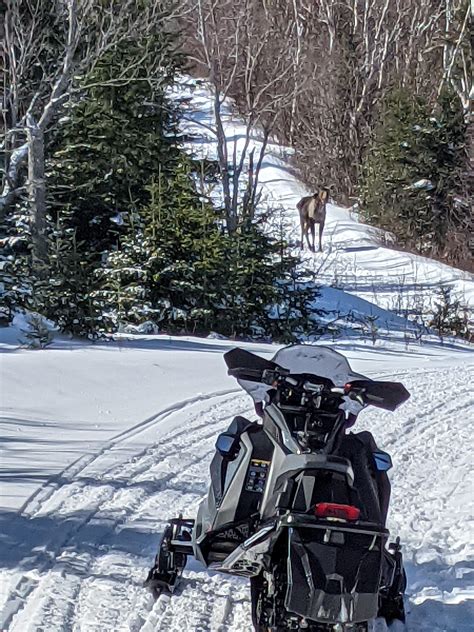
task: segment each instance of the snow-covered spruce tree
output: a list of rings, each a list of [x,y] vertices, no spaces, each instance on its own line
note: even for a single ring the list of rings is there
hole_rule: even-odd
[[[275,273],[278,279],[276,283],[277,296],[273,303],[269,314],[271,321],[272,336],[282,342],[295,342],[307,337],[319,336],[326,332],[326,319],[320,319],[326,313],[317,307],[317,302],[320,295],[317,284],[315,273],[311,270],[303,268],[300,260],[293,255],[289,247],[288,238],[292,231],[292,226],[285,213],[284,206],[277,209],[269,209],[267,221],[271,222],[271,232],[278,255],[277,269]]]
[[[277,279],[276,268],[278,264],[278,245],[267,238],[255,223],[245,222],[239,226],[237,230],[227,236],[227,246],[225,254],[225,265],[221,282],[221,301],[219,309],[219,331],[233,337],[270,335],[267,308],[277,300]]]
[[[361,189],[366,217],[371,222],[389,230],[395,234],[400,244],[424,253],[451,260],[455,260],[454,245],[454,236],[461,234],[466,240],[469,210],[458,200],[462,195],[462,175],[464,163],[464,142],[465,128],[462,111],[455,96],[446,89],[441,95],[436,113],[431,113],[426,102],[404,90],[393,91],[387,99],[370,149],[365,159]]]
[[[101,284],[93,293],[94,305],[100,305],[104,324],[109,331],[128,323],[137,324],[146,320],[153,320],[169,331],[207,332],[215,326],[216,306],[219,302],[220,278],[223,274],[225,241],[217,213],[210,204],[199,198],[192,176],[195,166],[190,159],[182,155],[176,165],[174,173],[164,175],[161,168],[149,187],[150,203],[128,216],[133,226],[119,239],[119,249],[108,253],[105,263],[95,272]]]
[[[469,322],[469,310],[467,306],[462,304],[460,298],[456,296],[451,287],[447,286],[442,286],[438,290],[429,326],[436,330],[441,340],[446,336],[459,336],[471,341],[473,334],[473,330],[472,323]]]
[[[259,220],[248,220],[241,223],[237,230],[228,236],[225,254],[225,272],[221,279],[222,297],[218,317],[218,331],[235,337],[264,337],[285,341],[293,341],[303,334],[312,331],[311,316],[315,314],[312,307],[317,292],[314,287],[305,286],[297,269],[298,260],[289,253],[287,243],[277,233],[273,236],[267,234]]]
[[[221,299],[222,277],[225,273],[225,258],[226,240],[223,232],[221,215],[212,205],[199,197],[191,175],[194,167],[190,160],[183,158],[173,180],[154,184],[154,202],[148,209],[148,233],[151,239],[159,239],[153,271],[153,282],[152,293],[154,306],[162,310],[162,318],[169,328],[202,333],[216,328],[216,309]]]
[[[150,266],[153,256],[153,247],[149,240],[144,236],[142,226],[136,226],[140,219],[136,212],[134,218],[136,230],[128,232],[121,238],[117,249],[108,252],[103,265],[95,270],[95,286],[90,295],[94,308],[98,330],[105,332],[113,332],[121,329],[128,324],[139,324],[150,319],[156,320],[157,312],[152,307],[149,300],[150,276]]]
[[[79,242],[77,236],[77,227],[71,225],[71,218],[68,212],[63,213],[59,212],[56,216],[55,224],[49,226],[48,237],[48,276],[44,279],[35,280],[35,308],[42,313],[47,315],[64,331],[82,336],[93,335],[97,330],[96,312],[92,302],[91,293],[93,286],[93,279],[92,272],[97,264],[97,253],[92,249],[87,247],[85,242]]]
[[[50,159],[47,164],[47,178],[51,219],[54,230],[50,240],[51,283],[41,288],[41,300],[46,306],[46,313],[53,318],[61,311],[61,325],[75,333],[96,332],[103,329],[101,317],[105,305],[96,297],[93,301],[91,293],[100,287],[100,276],[96,272],[110,252],[120,251],[122,239],[136,229],[132,217],[150,202],[149,183],[160,170],[167,177],[171,177],[180,155],[175,134],[176,112],[165,97],[165,90],[171,85],[180,60],[174,51],[172,36],[161,30],[145,39],[124,39],[101,57],[88,75],[82,79],[77,99],[69,104],[62,126],[53,139]]]
[[[314,312],[315,289],[299,282],[295,259],[288,254],[286,244],[281,240],[268,237],[257,222],[246,221],[230,236],[223,228],[223,214],[197,194],[192,176],[195,166],[191,160],[183,156],[173,177],[164,178],[160,172],[150,187],[151,203],[133,215],[134,228],[120,238],[120,249],[109,252],[105,262],[96,272],[101,284],[92,294],[94,305],[101,305],[101,317],[106,331],[113,331],[128,323],[136,324],[152,319],[165,331],[178,332],[207,333],[212,330],[233,337],[267,337],[287,341],[294,340],[311,329],[310,317]]]
[[[25,308],[34,308],[33,293],[33,282],[29,246],[30,238],[28,216],[25,203],[18,202],[0,225],[0,321],[6,324],[12,320],[15,311]]]

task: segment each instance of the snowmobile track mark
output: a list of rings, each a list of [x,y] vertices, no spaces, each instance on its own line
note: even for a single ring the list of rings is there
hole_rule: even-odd
[[[175,435],[189,438],[189,434],[206,428],[210,430],[193,443],[189,451],[194,452],[196,446],[216,436],[215,426],[235,414],[235,397],[231,398],[233,410],[220,415],[211,423],[202,423],[185,431],[181,430],[163,441],[149,447],[125,463],[115,464],[102,473],[106,475],[122,470],[124,484],[117,489],[112,486],[110,479],[102,478],[100,487],[105,494],[89,513],[77,523],[66,518],[63,524],[70,525],[55,540],[54,544],[49,542],[47,553],[41,552],[28,562],[36,569],[35,578],[27,573],[22,575],[10,591],[10,596],[7,600],[8,608],[0,616],[0,630],[6,630],[13,621],[13,631],[16,627],[14,618],[26,608],[31,597],[35,603],[34,592],[40,592],[60,566],[62,575],[68,575],[68,566],[67,557],[71,552],[67,550],[68,545],[74,545],[77,538],[103,510],[122,494],[123,490],[134,485],[134,481],[126,483],[130,476],[137,477],[148,471],[150,466],[148,460],[140,465],[140,461],[145,457],[154,457],[155,462],[164,456],[171,457],[182,454],[181,450],[169,451],[167,444],[175,441]],[[178,473],[172,471],[153,483],[152,489],[137,491],[135,502],[124,509],[117,518],[112,518],[101,539],[103,540],[131,517],[138,507],[152,495],[162,491],[175,478],[207,457],[212,449],[203,457],[198,456],[190,459]],[[225,408],[227,396],[235,394],[235,389],[215,393],[176,404],[145,421],[149,425],[162,421],[174,413],[182,411],[206,400],[220,398],[226,398],[217,404],[213,403],[211,407]],[[99,452],[81,463],[81,468],[76,467],[80,459],[64,470],[77,476],[118,443],[133,435],[126,433],[120,433]],[[52,487],[34,510],[29,514],[31,518],[41,512],[41,508],[59,491],[65,492],[68,487],[79,493],[87,489],[88,482],[76,481],[72,478],[70,483]],[[89,553],[81,576],[85,576],[93,561],[92,553]],[[100,548],[101,540],[88,547],[94,552]],[[143,422],[130,429],[137,434],[138,425],[144,430]],[[68,565],[76,565],[77,559],[72,555]],[[77,575],[77,567],[68,576]],[[65,496],[65,502],[72,497],[70,493]],[[79,499],[74,492],[74,503]],[[81,590],[79,579],[77,593]],[[134,471],[127,471],[130,464]],[[56,482],[60,480],[59,475],[54,478]],[[201,411],[196,418],[203,416]],[[59,561],[58,554],[63,551]],[[70,615],[74,616],[75,607]],[[43,578],[38,575],[45,572]],[[71,626],[62,629],[71,630]]]
[[[40,510],[42,506],[61,485],[61,480],[68,478],[72,479],[76,477],[96,460],[121,443],[140,434],[154,425],[162,422],[171,415],[181,411],[207,400],[222,396],[230,395],[239,392],[239,389],[226,389],[226,390],[200,395],[180,401],[168,407],[138,423],[128,430],[120,432],[111,439],[96,453],[89,455],[83,455],[50,479],[30,496],[18,510],[19,514],[30,514]],[[37,505],[30,509],[34,502]]]

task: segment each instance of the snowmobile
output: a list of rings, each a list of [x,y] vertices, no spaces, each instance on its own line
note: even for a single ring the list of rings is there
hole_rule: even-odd
[[[384,625],[402,626],[405,619],[403,596],[406,582],[399,539],[391,543],[385,523],[390,493],[387,471],[392,465],[390,455],[378,448],[369,432],[347,432],[361,410],[370,405],[392,412],[410,396],[403,385],[395,382],[375,381],[353,371],[344,356],[328,347],[307,345],[296,345],[280,349],[271,361],[237,347],[223,355],[229,372],[260,406],[261,420],[253,421],[241,416],[235,417],[228,429],[217,437],[215,454],[210,467],[211,486],[194,519],[179,517],[170,521],[164,531],[154,564],[145,583],[155,595],[174,591],[190,555],[210,569],[250,578],[252,621],[256,632],[367,632],[374,629],[374,621],[384,621]]]

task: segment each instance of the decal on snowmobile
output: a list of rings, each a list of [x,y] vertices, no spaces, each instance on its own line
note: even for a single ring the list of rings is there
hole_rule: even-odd
[[[216,539],[236,541],[240,543],[249,537],[250,529],[249,524],[245,524],[220,531],[216,534]]]

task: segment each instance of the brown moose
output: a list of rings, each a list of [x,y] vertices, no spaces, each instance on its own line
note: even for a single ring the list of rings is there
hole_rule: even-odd
[[[315,253],[315,224],[319,223],[319,251],[322,251],[322,237],[326,216],[326,206],[329,195],[329,189],[324,187],[312,195],[303,197],[297,204],[297,208],[299,212],[301,229],[301,250],[304,246],[303,242],[305,235],[309,249]],[[312,244],[310,243],[309,234],[312,236]]]

